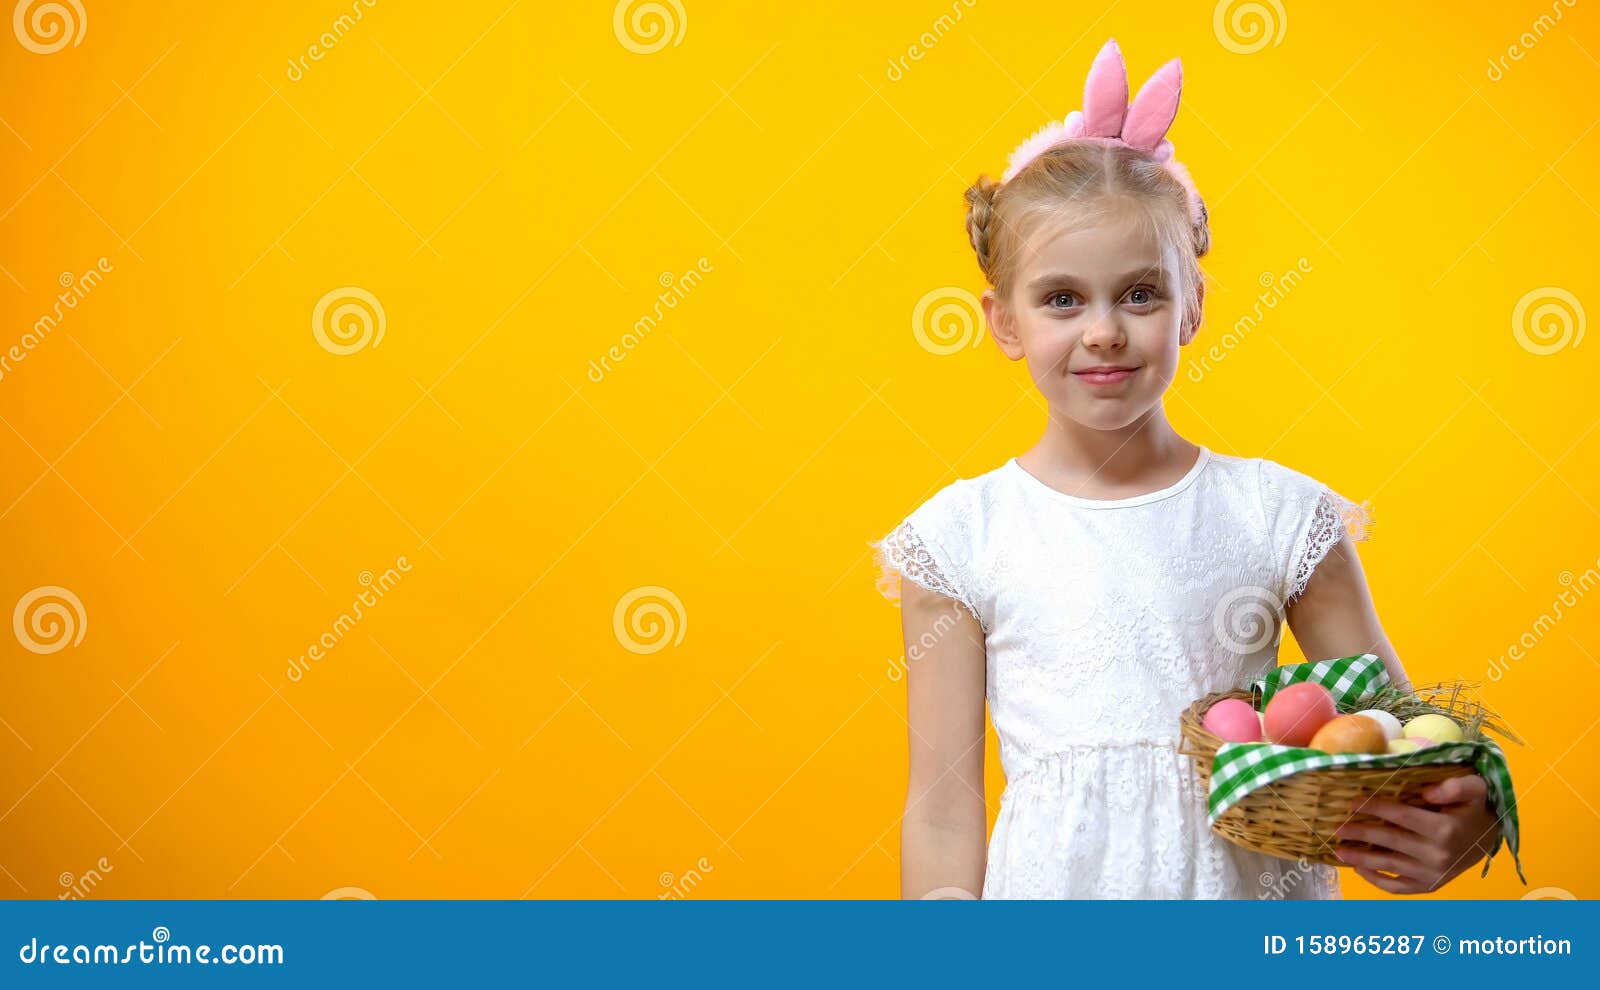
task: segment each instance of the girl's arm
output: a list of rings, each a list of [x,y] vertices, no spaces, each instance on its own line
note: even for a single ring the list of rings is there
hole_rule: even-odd
[[[985,698],[986,656],[982,631],[974,616],[954,600],[903,580],[901,602],[906,657],[909,734],[909,780],[901,837],[902,897],[909,899],[933,897],[979,898],[986,864],[987,813],[984,786]]]
[[[1375,886],[1394,893],[1421,893],[1435,890],[1482,859],[1492,847],[1500,823],[1486,803],[1487,787],[1481,776],[1471,775],[1450,778],[1423,791],[1437,811],[1385,800],[1370,800],[1351,808],[1383,819],[1382,823],[1342,826],[1337,833],[1341,838],[1367,842],[1381,848],[1372,850],[1341,847],[1336,854]],[[1287,605],[1288,624],[1308,660],[1374,653],[1382,658],[1394,684],[1409,691],[1411,683],[1381,627],[1353,541],[1346,533],[1314,570],[1302,594]]]
[[[1302,593],[1287,605],[1287,621],[1306,658],[1314,660],[1371,653],[1381,657],[1392,682],[1403,690],[1411,691],[1410,681],[1380,623],[1353,540],[1346,532],[1317,566]]]

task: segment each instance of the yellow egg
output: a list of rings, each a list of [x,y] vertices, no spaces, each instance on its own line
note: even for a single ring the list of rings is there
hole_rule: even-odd
[[[1416,717],[1403,726],[1403,736],[1431,739],[1435,744],[1464,741],[1464,735],[1460,726],[1448,717],[1437,714],[1427,714]]]
[[[1401,739],[1390,740],[1387,745],[1387,752],[1392,755],[1414,752],[1423,748],[1423,744],[1413,738],[1399,738]]]

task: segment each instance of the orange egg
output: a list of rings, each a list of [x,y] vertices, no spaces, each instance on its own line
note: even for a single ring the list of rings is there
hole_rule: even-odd
[[[1381,726],[1371,719],[1361,715],[1350,714],[1337,717],[1326,723],[1317,731],[1310,744],[1311,748],[1331,753],[1351,753],[1382,754],[1388,752],[1388,740]]]

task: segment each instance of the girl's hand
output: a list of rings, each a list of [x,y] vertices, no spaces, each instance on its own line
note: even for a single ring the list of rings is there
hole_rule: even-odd
[[[1481,776],[1474,774],[1451,778],[1424,789],[1423,798],[1439,808],[1431,810],[1388,800],[1372,799],[1355,802],[1352,810],[1382,818],[1384,823],[1361,824],[1347,823],[1334,832],[1339,838],[1363,841],[1381,848],[1359,849],[1340,846],[1335,854],[1369,882],[1390,893],[1407,894],[1432,892],[1485,857],[1493,846],[1500,824],[1487,802],[1487,785]]]

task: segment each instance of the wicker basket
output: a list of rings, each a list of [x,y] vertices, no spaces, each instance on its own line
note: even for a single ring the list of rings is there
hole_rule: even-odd
[[[1300,772],[1255,789],[1222,814],[1212,827],[1217,834],[1242,847],[1280,857],[1338,866],[1346,865],[1333,854],[1335,846],[1342,843],[1359,849],[1367,844],[1335,838],[1334,830],[1347,823],[1380,823],[1375,816],[1351,813],[1352,802],[1359,797],[1378,797],[1427,808],[1420,793],[1425,787],[1446,779],[1475,772],[1470,764],[1438,764],[1398,768],[1324,768]],[[1213,757],[1223,741],[1202,727],[1203,714],[1215,703],[1228,697],[1251,701],[1248,691],[1214,693],[1196,701],[1181,715],[1181,753],[1192,757],[1203,786],[1209,787]],[[1460,698],[1429,698],[1434,705],[1464,719],[1477,709]]]

